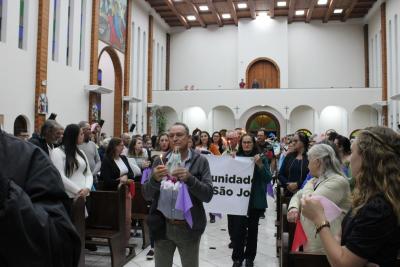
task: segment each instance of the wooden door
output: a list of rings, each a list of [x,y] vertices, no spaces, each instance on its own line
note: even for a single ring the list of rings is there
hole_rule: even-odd
[[[260,88],[279,88],[280,86],[279,75],[279,71],[275,65],[271,62],[267,60],[259,60],[252,64],[248,70],[247,77],[247,88],[252,88],[252,84],[254,79],[256,79],[260,85]]]

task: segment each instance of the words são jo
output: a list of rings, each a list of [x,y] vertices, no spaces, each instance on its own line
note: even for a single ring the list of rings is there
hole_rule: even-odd
[[[246,177],[241,177],[234,175],[229,177],[227,173],[225,176],[212,176],[212,181],[215,183],[237,184],[249,184],[251,183],[251,179],[250,175]],[[213,193],[214,195],[231,196],[234,194],[233,190],[229,188],[225,188],[225,186],[213,186]],[[249,197],[250,195],[250,190],[243,190],[243,188],[240,188],[239,192],[235,195],[241,198],[241,196],[245,197]]]

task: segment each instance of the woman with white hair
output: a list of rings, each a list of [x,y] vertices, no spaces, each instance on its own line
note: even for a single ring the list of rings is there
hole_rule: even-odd
[[[293,196],[289,204],[287,218],[289,222],[296,222],[299,218],[307,236],[308,242],[304,247],[304,251],[309,252],[324,252],[320,238],[315,235],[315,227],[314,223],[304,217],[300,214],[301,210],[301,200],[303,196],[317,195],[322,196],[332,201],[343,211],[341,215],[330,223],[332,234],[336,236],[341,234],[341,223],[345,215],[350,208],[351,204],[349,184],[341,170],[340,163],[332,147],[325,144],[316,144],[309,150],[308,155],[309,163],[308,167],[313,178],[300,190]]]

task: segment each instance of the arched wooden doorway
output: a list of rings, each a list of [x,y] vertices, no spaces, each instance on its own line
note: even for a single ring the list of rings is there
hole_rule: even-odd
[[[20,115],[15,119],[14,124],[14,136],[20,136],[22,132],[23,133],[28,133],[28,129],[27,122],[24,116]]]
[[[280,125],[278,119],[272,114],[268,112],[264,111],[260,112],[258,112],[254,114],[247,120],[246,125],[246,131],[250,133],[256,134],[257,132],[260,128],[264,128],[267,133],[267,135],[271,133],[272,133],[279,138],[280,134]]]
[[[101,56],[105,52],[107,52],[111,59],[113,64],[115,78],[114,89],[114,133],[113,135],[117,137],[121,136],[122,130],[123,125],[125,130],[127,128],[127,123],[125,126],[125,120],[123,120],[122,107],[122,84],[123,80],[122,73],[122,67],[118,55],[114,49],[110,46],[105,46],[102,50],[99,55],[98,60],[98,64],[99,66]],[[101,107],[101,101],[101,97],[98,97],[97,100],[98,105]]]
[[[257,58],[250,63],[247,68],[246,73],[246,80],[247,88],[252,88],[252,84],[255,79],[257,80],[261,88],[280,88],[280,71],[278,65],[273,60],[266,58]]]

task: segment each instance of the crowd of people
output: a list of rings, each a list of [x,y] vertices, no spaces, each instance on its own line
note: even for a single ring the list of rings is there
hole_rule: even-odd
[[[115,191],[120,184],[143,183],[142,194],[152,204],[148,218],[151,237],[151,248],[147,255],[148,260],[155,258],[155,266],[172,266],[174,251],[178,248],[183,266],[199,266],[199,243],[207,221],[203,202],[209,202],[214,195],[210,169],[205,155],[240,157],[251,157],[255,162],[247,216],[228,215],[228,231],[231,242],[233,266],[253,266],[257,251],[258,226],[268,206],[266,189],[269,184],[278,184],[284,188],[285,196],[290,197],[287,219],[291,222],[301,221],[308,241],[302,249],[307,252],[326,253],[331,266],[363,266],[370,263],[379,266],[394,266],[400,244],[400,135],[389,128],[373,127],[361,130],[356,139],[352,140],[333,131],[320,135],[309,136],[301,131],[277,139],[277,133],[262,128],[248,132],[241,128],[217,131],[211,134],[204,130],[196,129],[191,133],[184,123],[175,123],[168,131],[157,136],[123,134],[119,137],[107,137],[102,133],[100,124],[90,124],[84,121],[64,127],[54,120],[46,120],[39,134],[34,134],[28,141],[19,141],[0,130],[0,164],[5,167],[0,170],[0,230],[5,231],[1,226],[25,219],[34,224],[43,215],[37,209],[28,216],[16,214],[7,207],[18,207],[18,201],[30,202],[47,211],[50,217],[57,216],[65,221],[48,219],[48,225],[31,227],[36,233],[16,228],[5,234],[6,240],[11,240],[12,234],[17,232],[21,240],[28,239],[44,231],[53,238],[61,237],[68,241],[54,248],[54,254],[46,260],[53,260],[56,255],[68,266],[77,261],[77,257],[66,258],[67,252],[76,256],[79,241],[68,216],[74,197],[90,198],[90,193],[98,188]],[[179,192],[171,189],[177,181],[185,185],[192,204],[190,227],[185,212],[175,208]],[[312,196],[322,196],[337,205],[343,211],[335,220],[328,221],[320,201]],[[59,196],[52,205],[44,198],[46,194]],[[29,182],[37,176],[38,192],[28,189],[37,181]],[[0,253],[0,263],[11,261],[4,253]],[[209,223],[215,223],[215,214],[209,214]],[[26,260],[36,257],[32,252]],[[5,222],[3,209],[8,215]],[[15,150],[21,159],[15,158]],[[146,171],[147,180],[143,180]],[[86,247],[93,250],[97,247]]]

